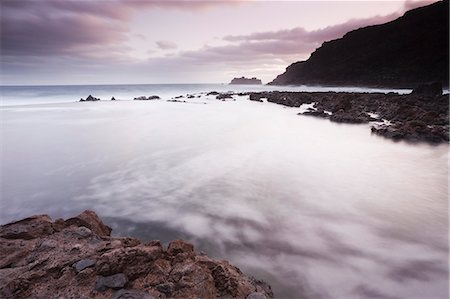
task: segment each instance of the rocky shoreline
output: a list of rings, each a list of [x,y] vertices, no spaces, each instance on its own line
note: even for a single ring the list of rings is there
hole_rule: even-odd
[[[299,115],[312,116],[328,119],[333,122],[361,124],[370,122],[372,133],[396,140],[405,140],[414,142],[421,141],[432,143],[449,143],[449,96],[441,93],[429,92],[422,93],[423,87],[418,91],[405,95],[401,95],[394,93],[383,94],[379,93],[313,92],[279,92],[275,91],[265,92],[246,93],[250,100],[261,102],[265,99],[266,101],[290,107],[300,107],[304,104],[314,105]]]
[[[112,237],[109,229],[93,211],[85,211],[79,215],[66,220],[58,219],[54,221],[47,215],[37,215],[15,222],[0,226],[0,298],[146,298],[237,298],[256,299],[273,298],[273,292],[268,284],[245,275],[236,267],[225,261],[214,260],[202,253],[196,252],[191,244],[182,240],[171,241],[166,250],[159,241],[151,241],[144,244],[139,239],[128,237]]]

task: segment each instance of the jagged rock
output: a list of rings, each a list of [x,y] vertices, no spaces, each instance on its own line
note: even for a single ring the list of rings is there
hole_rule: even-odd
[[[110,236],[112,229],[104,224],[95,212],[86,210],[82,213],[76,217],[71,218],[65,221],[63,225],[67,227],[71,225],[80,226],[84,226],[88,228],[100,236]]]
[[[245,275],[237,268],[224,261],[219,261],[195,252],[193,245],[183,240],[174,240],[165,251],[160,241],[152,241],[142,244],[138,239],[127,237],[110,237],[111,231],[93,211],[86,211],[68,220],[58,219],[53,222],[47,215],[34,216],[1,226],[0,227],[0,299],[22,298],[164,298],[169,296],[173,298],[247,298],[251,293],[262,292],[269,298],[274,298],[270,287]]]
[[[113,98],[112,96],[111,101],[115,101],[116,100],[114,96]]]
[[[98,101],[101,99],[97,98],[96,98],[91,95],[90,95],[85,99],[82,98],[81,97],[80,102],[89,101]]]

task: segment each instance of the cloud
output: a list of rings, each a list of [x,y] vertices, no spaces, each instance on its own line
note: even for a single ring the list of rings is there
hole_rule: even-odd
[[[156,44],[159,49],[166,50],[174,49],[178,48],[177,44],[171,41],[165,40],[159,40],[161,41],[156,41]]]

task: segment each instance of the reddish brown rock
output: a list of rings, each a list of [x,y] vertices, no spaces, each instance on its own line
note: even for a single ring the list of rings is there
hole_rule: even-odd
[[[58,220],[54,222],[47,216],[35,216],[0,227],[0,298],[163,298],[246,298],[250,295],[256,298],[272,298],[273,294],[269,286],[263,282],[252,279],[227,262],[211,259],[204,255],[196,253],[192,244],[182,240],[176,240],[170,243],[166,251],[159,241],[152,241],[145,244],[134,238],[110,237],[111,230],[93,211],[86,211],[78,216],[65,220]]]

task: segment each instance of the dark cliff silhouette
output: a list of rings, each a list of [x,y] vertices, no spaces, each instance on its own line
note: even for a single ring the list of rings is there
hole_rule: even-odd
[[[447,87],[449,83],[449,1],[445,0],[408,11],[401,17],[393,21],[383,24],[361,28],[345,34],[342,38],[326,42],[313,53],[308,60],[294,63],[288,67],[285,72],[268,84],[276,85],[297,85],[301,84],[318,85],[331,85],[397,87],[406,87],[413,88],[422,83],[433,82],[438,82]]]

